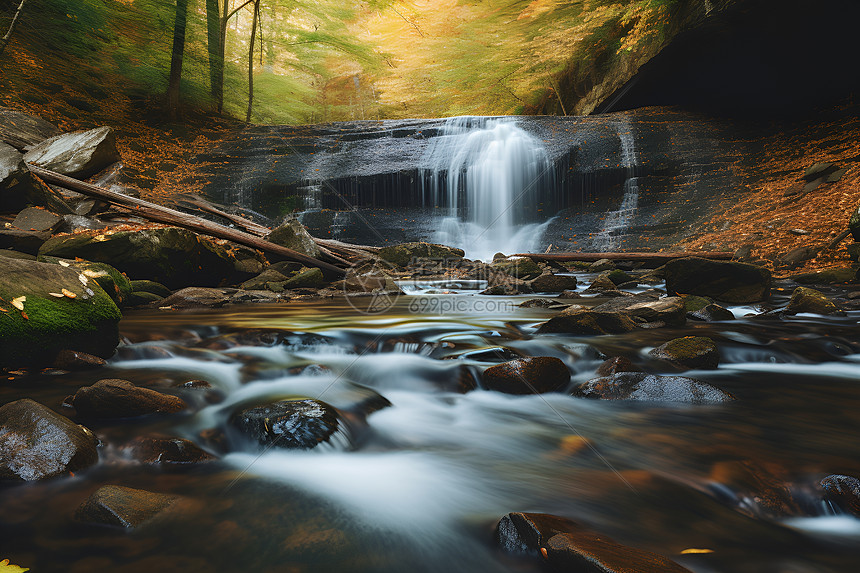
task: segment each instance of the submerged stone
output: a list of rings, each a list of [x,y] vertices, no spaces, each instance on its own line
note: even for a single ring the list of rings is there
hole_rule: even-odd
[[[244,436],[263,446],[290,449],[311,449],[322,443],[329,441],[340,428],[341,423],[336,409],[327,403],[312,399],[284,400],[271,404],[241,410],[231,417],[230,424]]]
[[[114,379],[105,379],[97,382],[91,386],[81,388],[72,396],[67,399],[67,403],[74,408],[78,415],[85,418],[106,419],[113,419],[135,417],[159,413],[171,413],[180,411],[186,408],[185,403],[178,397],[161,393],[151,389],[139,387],[126,380]]]
[[[176,496],[166,495],[132,488],[113,485],[106,485],[97,490],[75,511],[75,520],[85,523],[132,529],[142,526],[166,510],[180,498]]]

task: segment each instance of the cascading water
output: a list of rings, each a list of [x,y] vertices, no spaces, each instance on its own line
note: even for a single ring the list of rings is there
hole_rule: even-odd
[[[422,162],[422,181],[429,183],[429,191],[425,188],[423,194],[425,204],[446,209],[446,214],[439,222],[434,240],[440,243],[463,248],[468,258],[490,260],[495,252],[513,253],[533,251],[539,244],[547,221],[538,221],[537,205],[540,190],[552,187],[554,178],[552,164],[541,142],[514,124],[513,120],[494,118],[458,117],[448,121],[430,147]]]
[[[621,157],[622,165],[627,172],[621,204],[617,210],[606,213],[603,228],[594,236],[594,243],[596,251],[607,252],[617,250],[628,229],[638,207],[639,186],[636,175],[637,157],[632,127],[629,122],[623,121],[618,123],[616,127],[621,146]]]

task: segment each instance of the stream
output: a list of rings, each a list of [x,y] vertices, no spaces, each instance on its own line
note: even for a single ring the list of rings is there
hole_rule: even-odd
[[[273,306],[241,306],[198,312],[129,311],[120,324],[125,341],[107,367],[97,371],[16,376],[2,387],[2,403],[28,396],[63,413],[62,398],[102,378],[120,378],[181,397],[192,406],[187,413],[89,425],[102,441],[99,464],[73,477],[1,488],[3,555],[36,571],[135,571],[528,572],[541,570],[538,560],[503,555],[491,543],[495,522],[510,511],[544,512],[569,517],[624,544],[662,554],[697,572],[850,572],[860,564],[860,521],[803,494],[825,475],[860,473],[860,337],[857,311],[845,317],[745,318],[754,308],[732,308],[738,320],[593,337],[533,334],[537,325],[558,311],[517,307],[529,297],[483,297],[470,285],[409,284],[385,313],[360,315],[345,299],[308,300]],[[720,348],[720,368],[684,374],[731,392],[737,401],[713,406],[589,400],[568,395],[569,389],[591,378],[606,356],[624,355],[646,371],[661,373],[645,352],[672,338],[692,334],[712,337]],[[309,451],[256,448],[218,436],[238,406],[298,396],[322,399],[340,409],[361,409],[379,394],[392,405],[371,413],[349,433]],[[76,523],[73,512],[91,492],[107,483],[184,496],[184,506],[156,524],[130,533]],[[493,364],[526,355],[559,357],[572,372],[571,386],[564,392],[518,397],[481,389],[460,394],[458,382]],[[120,446],[141,434],[188,438],[220,459],[180,470],[145,466],[130,459]],[[759,498],[783,490],[788,483],[799,508],[790,515],[771,515]],[[743,467],[780,482],[762,494],[744,478]],[[206,380],[212,388],[179,387],[192,379]],[[583,298],[576,302],[592,306],[602,300]]]

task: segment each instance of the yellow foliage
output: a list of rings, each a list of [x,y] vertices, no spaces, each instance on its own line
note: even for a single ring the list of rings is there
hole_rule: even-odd
[[[28,568],[23,568],[16,565],[10,564],[9,559],[5,559],[0,562],[0,573],[22,573],[30,570]]]

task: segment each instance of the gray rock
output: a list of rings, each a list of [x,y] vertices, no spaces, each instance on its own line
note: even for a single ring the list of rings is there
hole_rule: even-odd
[[[577,307],[571,307],[558,314],[539,327],[537,334],[552,333],[561,333],[583,335],[621,334],[635,329],[635,323],[626,315],[616,312],[603,312]]]
[[[0,480],[33,481],[54,477],[86,468],[98,462],[97,441],[92,432],[30,399],[23,399],[8,403],[0,407]]]
[[[104,126],[90,130],[68,133],[52,137],[36,145],[25,154],[24,161],[62,174],[80,178],[88,177],[121,159],[116,147],[115,136],[110,127]]]
[[[575,290],[577,285],[577,277],[570,275],[558,275],[550,273],[545,273],[531,281],[530,285],[534,292],[549,292],[556,293],[571,290]]]
[[[54,230],[62,224],[63,218],[42,208],[33,207],[29,207],[18,213],[11,225],[21,230],[25,230],[41,232],[45,231],[50,232]]]
[[[210,308],[222,306],[230,302],[231,298],[227,291],[216,288],[188,287],[177,291],[159,302],[159,306],[163,307],[184,308]]]
[[[52,124],[38,117],[7,108],[0,108],[0,140],[22,152],[32,146],[60,133],[59,129]]]
[[[304,226],[297,219],[290,219],[274,230],[265,238],[269,241],[304,254],[314,258],[320,258],[321,252],[319,248]]]
[[[230,424],[241,434],[263,446],[290,449],[311,449],[322,443],[327,442],[341,429],[342,422],[336,408],[320,400],[304,399],[302,400],[284,400],[271,404],[246,409],[238,412],[231,417]]]
[[[698,310],[687,313],[687,319],[698,320],[707,322],[733,320],[735,319],[734,314],[729,310],[719,305],[712,303]]]
[[[660,376],[637,372],[626,372],[590,380],[573,390],[572,395],[585,398],[609,400],[626,400],[681,403],[700,405],[728,402],[734,399],[730,394],[698,380],[677,376]]]

